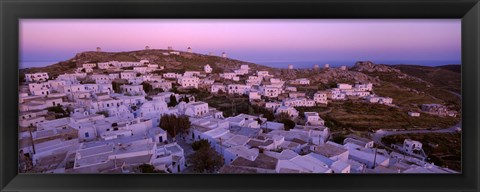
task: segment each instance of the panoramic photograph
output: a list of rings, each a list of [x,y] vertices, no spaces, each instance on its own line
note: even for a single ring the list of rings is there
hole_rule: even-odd
[[[18,172],[26,174],[87,174],[396,174],[462,174],[461,19],[19,19],[18,138]]]

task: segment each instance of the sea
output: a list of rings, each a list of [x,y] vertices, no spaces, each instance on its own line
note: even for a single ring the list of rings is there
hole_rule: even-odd
[[[356,60],[334,61],[327,61],[294,61],[290,62],[278,61],[260,61],[256,62],[254,61],[251,63],[256,63],[262,65],[278,68],[288,68],[288,64],[292,64],[294,68],[302,69],[307,68],[313,68],[314,64],[318,64],[320,68],[323,68],[325,64],[329,64],[330,67],[339,67],[344,65],[348,67],[352,66],[357,62]],[[440,61],[430,60],[412,61],[392,60],[375,60],[377,61],[372,60],[372,62],[376,64],[397,65],[413,65],[432,66],[453,65],[451,64],[460,65],[460,62],[456,60],[444,60]]]
[[[26,61],[20,61],[19,64],[19,69],[29,68],[38,67],[44,67],[50,65],[55,64],[61,61],[55,60],[28,60]]]

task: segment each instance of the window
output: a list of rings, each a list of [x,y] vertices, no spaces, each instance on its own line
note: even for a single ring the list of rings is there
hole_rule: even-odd
[[[89,133],[87,132],[85,132],[85,137],[88,138],[89,137]]]

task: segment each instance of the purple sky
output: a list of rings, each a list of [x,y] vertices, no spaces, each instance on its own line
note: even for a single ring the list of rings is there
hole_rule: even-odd
[[[355,61],[359,60],[413,62],[420,65],[424,61],[438,61],[442,64],[460,63],[461,53],[461,20],[457,19],[425,20],[366,20],[352,19],[336,20],[332,19],[302,20],[188,20],[172,19],[127,20],[123,19],[113,20],[79,20],[65,19],[61,20],[43,19],[21,19],[20,24],[20,51],[22,61],[37,61],[41,60],[54,61],[65,60],[73,57],[76,53],[84,51],[93,51],[98,45],[104,51],[127,51],[143,49],[147,44],[153,49],[166,49],[168,45],[178,50],[186,50],[190,45],[194,52],[203,53],[213,52],[218,55],[224,50],[231,58],[260,63],[264,62],[333,61]]]

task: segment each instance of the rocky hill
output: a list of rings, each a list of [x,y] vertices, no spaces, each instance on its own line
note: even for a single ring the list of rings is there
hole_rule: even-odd
[[[400,72],[399,70],[386,65],[380,64],[374,64],[373,62],[369,61],[359,61],[355,63],[355,64],[352,68],[353,70],[363,72]]]
[[[401,72],[409,75],[415,77],[425,80],[427,82],[431,83],[431,85],[436,87],[452,91],[460,94],[461,84],[461,65],[448,65],[433,67],[426,66],[406,65],[395,65],[394,68],[400,70]]]
[[[180,55],[176,55],[172,54],[168,55],[164,55],[172,50],[154,49],[148,50],[141,50],[125,52],[98,52],[90,51],[78,53],[72,58],[65,61],[50,65],[45,67],[21,69],[20,74],[44,71],[54,76],[72,71],[76,68],[81,66],[85,63],[92,63],[112,61],[139,61],[145,59],[150,61],[150,63],[158,64],[165,67],[166,70],[178,71],[193,70],[203,70],[203,65],[208,64],[217,72],[229,72],[239,68],[242,64],[248,64],[252,70],[262,70],[275,71],[276,69],[256,64],[233,59],[194,53],[189,53],[175,50],[173,51],[180,52]]]

